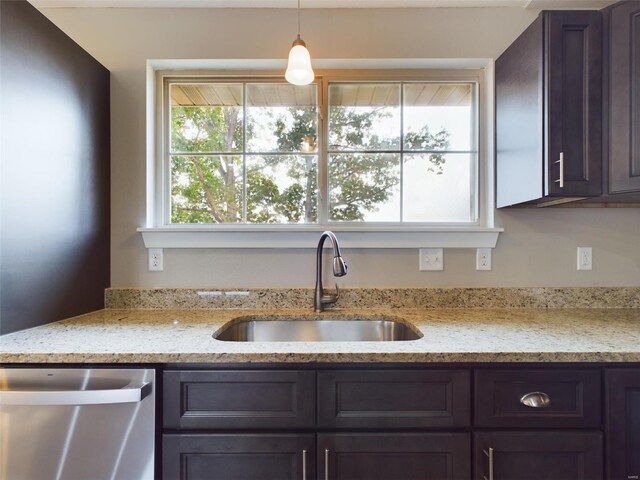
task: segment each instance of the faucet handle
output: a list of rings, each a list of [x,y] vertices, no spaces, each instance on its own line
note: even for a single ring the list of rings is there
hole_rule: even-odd
[[[321,303],[324,304],[331,304],[335,303],[338,299],[339,293],[339,288],[336,282],[335,287],[336,291],[335,294],[329,293],[325,293],[323,292]]]

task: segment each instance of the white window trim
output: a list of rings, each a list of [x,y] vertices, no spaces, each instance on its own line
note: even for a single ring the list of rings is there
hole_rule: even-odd
[[[345,248],[419,248],[423,247],[466,248],[495,247],[501,229],[494,226],[494,154],[494,119],[493,104],[494,64],[492,59],[398,59],[336,60],[322,59],[313,62],[316,69],[377,69],[445,69],[449,70],[484,69],[484,78],[478,84],[478,107],[481,118],[478,135],[478,224],[443,224],[435,226],[415,224],[405,225],[374,224],[291,225],[164,225],[163,208],[166,193],[162,152],[164,138],[157,132],[162,132],[163,70],[182,71],[189,75],[208,73],[212,70],[234,72],[236,76],[247,70],[269,72],[285,70],[285,60],[147,60],[147,193],[146,226],[137,229],[141,234],[146,248],[315,248],[319,233],[327,228],[340,233],[341,245]]]

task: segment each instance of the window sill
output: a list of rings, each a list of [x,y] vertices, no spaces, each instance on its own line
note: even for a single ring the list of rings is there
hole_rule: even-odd
[[[265,248],[272,249],[315,248],[320,234],[325,229],[321,226],[287,226],[283,228],[276,226],[207,227],[199,226],[170,226],[172,227],[138,228],[146,248]],[[466,227],[361,227],[331,225],[331,230],[338,234],[342,248],[366,248],[389,249],[416,248],[495,248],[501,228]]]

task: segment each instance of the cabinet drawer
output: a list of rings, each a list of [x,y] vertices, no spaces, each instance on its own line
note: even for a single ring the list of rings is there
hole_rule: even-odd
[[[350,370],[346,371],[318,371],[318,421],[320,427],[331,428],[421,428],[462,427],[470,425],[470,376],[467,370],[365,370],[361,371]]]
[[[310,427],[314,425],[315,373],[311,371],[230,371],[164,371],[164,390],[163,422],[165,428],[183,429],[246,428],[258,429],[263,428],[282,429],[287,428]]]
[[[475,425],[480,427],[571,428],[591,427],[596,429],[601,423],[601,376],[599,371],[593,370],[477,370],[475,374],[475,396],[474,403]],[[523,398],[529,394],[532,399],[548,398],[548,405],[528,406]]]
[[[315,469],[315,436],[311,434],[281,434],[273,435],[251,434],[164,434],[163,439],[163,480],[223,479],[234,480],[244,479],[251,480],[297,480],[301,478],[311,478]]]

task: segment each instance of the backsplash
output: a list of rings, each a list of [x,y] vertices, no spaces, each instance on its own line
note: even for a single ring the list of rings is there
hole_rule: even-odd
[[[576,287],[558,288],[541,287],[537,288],[391,288],[387,289],[367,288],[341,289],[336,308],[640,308],[640,287],[613,288],[609,287]],[[105,293],[105,307],[109,309],[227,309],[231,308],[254,309],[311,309],[313,304],[313,289],[292,288],[264,289],[107,289]]]

